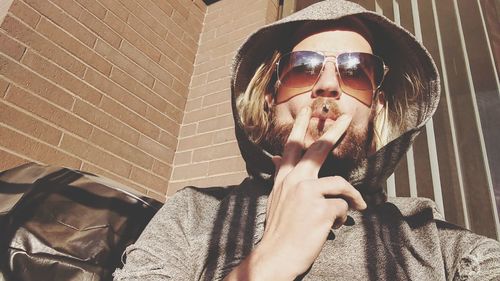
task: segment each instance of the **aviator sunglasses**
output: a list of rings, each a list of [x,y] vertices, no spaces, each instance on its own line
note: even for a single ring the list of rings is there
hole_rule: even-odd
[[[333,58],[339,80],[340,86],[343,92],[357,99],[368,106],[371,106],[373,96],[376,91],[381,85],[385,76],[389,69],[380,57],[372,54],[359,52],[351,52],[341,53],[335,56],[326,55],[322,52],[312,51],[297,51],[284,54],[277,63],[278,90],[275,98],[277,103],[281,103],[286,101],[295,96],[311,90],[318,80],[323,71],[328,57]]]

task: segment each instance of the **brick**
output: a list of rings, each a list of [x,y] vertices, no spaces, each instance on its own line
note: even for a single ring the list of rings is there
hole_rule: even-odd
[[[225,78],[230,77],[230,70],[227,66],[223,66],[223,67],[213,70],[209,72],[208,73],[207,81],[209,82],[218,80],[222,78]]]
[[[5,97],[5,94],[10,85],[10,83],[5,80],[4,80],[2,76],[0,76],[0,97],[3,98]]]
[[[188,100],[186,103],[185,110],[185,114],[188,112],[195,111],[193,110],[198,110],[202,108],[202,97],[194,99],[192,99]]]
[[[178,191],[185,187],[190,185],[190,182],[188,181],[169,181],[169,185],[167,191],[167,200]]]
[[[104,97],[101,104],[100,108],[104,111],[115,117],[119,120],[135,129],[140,132],[154,139],[158,139],[159,137],[160,129],[151,123],[146,120],[141,116],[137,114],[129,109],[106,97]]]
[[[176,148],[178,143],[178,141],[177,137],[166,131],[161,131],[159,141],[162,144],[167,147]]]
[[[124,41],[119,50],[137,64],[139,65],[150,73],[156,78],[162,81],[167,84],[172,84],[172,75],[168,72],[161,68],[158,64],[142,53],[142,52],[126,41]]]
[[[34,9],[27,5],[23,2],[19,0],[13,2],[9,9],[9,12],[13,14],[20,19],[25,23],[28,25],[33,28],[36,26],[39,21],[41,17],[39,13],[34,10]]]
[[[193,164],[185,166],[178,166],[174,167],[172,175],[172,180],[179,180],[199,177],[206,176],[208,172],[208,162],[204,162],[204,163]]]
[[[2,159],[2,161],[0,161],[0,171],[4,171],[18,166],[32,161],[23,157],[18,156],[8,152],[0,148],[0,159]]]
[[[3,75],[14,83],[30,90],[44,98],[64,108],[70,109],[74,101],[74,97],[42,78],[32,72],[32,71],[5,57],[0,54],[0,69],[2,69]]]
[[[225,174],[237,172],[245,171],[245,161],[240,157],[230,157],[232,158],[228,158],[212,161],[210,161],[209,164],[208,174],[209,176],[219,174]]]
[[[190,61],[188,61],[185,57],[181,56],[178,56],[175,61],[176,64],[183,70],[191,75],[194,70],[194,59]]]
[[[116,32],[122,36],[123,36],[125,25],[124,21],[119,18],[118,16],[111,12],[107,12],[103,20],[103,22],[107,24],[109,26]]]
[[[135,96],[133,90],[131,94],[129,89],[125,89],[121,87],[115,83],[107,77],[96,71],[92,69],[88,69],[83,79],[107,95],[111,97],[117,101],[123,104],[137,113],[141,115],[145,115],[147,106],[146,103],[139,98]]]
[[[223,59],[215,59],[207,62],[196,65],[195,66],[194,70],[193,75],[199,75],[207,73],[215,69],[217,69],[225,66],[225,60]],[[205,48],[205,46],[200,46],[200,48]]]
[[[123,32],[120,33],[125,39],[142,52],[152,60],[156,62],[159,62],[161,54],[159,47],[154,45],[149,42],[138,33],[131,27],[123,23]],[[174,51],[170,53],[175,53]]]
[[[185,113],[183,123],[187,124],[204,120],[211,118],[216,117],[217,113],[217,106],[211,106],[209,107],[203,108],[199,110],[195,110],[190,112]]]
[[[132,165],[114,156],[106,151],[92,145],[68,134],[64,134],[60,146],[61,148],[75,155],[84,160],[97,165],[114,173],[127,178],[130,173]]]
[[[78,159],[48,145],[44,144],[12,130],[0,124],[0,134],[3,138],[0,138],[0,147],[4,147],[11,151],[21,155],[25,155],[34,160],[46,164],[52,164],[76,168],[80,167],[81,161]]]
[[[156,108],[161,111],[166,110],[168,105],[166,101],[146,87],[135,80],[127,73],[117,68],[113,68],[110,78],[115,82],[134,94],[136,96],[147,103],[147,104]]]
[[[168,1],[154,0],[153,1],[147,0],[141,0],[137,2],[143,7],[160,23],[162,28],[161,32],[156,32],[163,38],[165,38],[168,32],[176,34],[183,34],[184,32],[179,26],[172,21],[170,17],[172,16],[173,10]],[[158,7],[159,9],[155,8]]]
[[[125,9],[121,3],[116,0],[98,0],[100,4],[101,4],[106,7],[106,9],[110,11],[120,18],[121,20],[126,21],[130,13]]]
[[[171,119],[177,124],[182,123],[183,113],[182,111],[171,104],[170,103],[166,103],[166,107],[162,114],[164,114]]]
[[[55,106],[47,102],[35,95],[15,86],[11,86],[7,93],[6,100],[25,110],[30,112],[68,131],[85,138],[89,136],[92,130],[92,126],[74,115]]]
[[[161,25],[151,13],[151,11],[156,9],[152,9],[148,6],[146,11],[142,5],[140,0],[136,1],[129,1],[125,0],[121,2],[131,11],[133,11],[133,14],[137,17],[148,26],[151,30],[157,34],[162,38],[165,38],[167,33],[167,29]],[[144,1],[142,4],[145,5]]]
[[[209,52],[205,51],[203,51],[204,49],[203,45],[200,45],[199,50],[196,56],[195,61],[195,66],[200,64],[205,63],[211,60],[212,58],[212,57]],[[201,74],[196,74],[199,75]]]
[[[2,123],[21,131],[35,138],[48,143],[52,145],[57,146],[62,135],[61,131],[33,117],[19,109],[0,101],[0,119]]]
[[[196,50],[194,50],[185,45],[177,36],[171,33],[169,33],[166,38],[166,42],[168,43],[175,49],[183,56],[187,58],[188,60],[196,55]],[[174,14],[176,14],[175,11]],[[189,32],[191,31],[186,31]]]
[[[193,3],[195,3],[196,6],[199,7],[201,12],[205,13],[207,9],[207,5],[201,0],[194,0]]]
[[[74,18],[78,19],[83,10],[81,6],[74,3],[74,1],[62,0],[49,0],[53,3],[70,15]]]
[[[155,46],[160,47],[161,51],[162,50],[161,45],[164,44],[164,40],[165,38],[160,36],[154,32],[151,32],[151,30],[149,26],[148,26],[142,21],[137,17],[135,15],[131,14],[128,18],[127,20],[127,24],[131,27],[144,38],[149,42]],[[126,2],[130,2],[132,1],[128,1]]]
[[[173,7],[174,11],[179,13],[183,18],[185,18],[189,17],[189,10],[181,4],[176,0],[170,0],[168,3]]]
[[[215,159],[239,155],[239,149],[236,141],[227,143],[201,148],[196,149],[193,154],[193,162],[207,161]]]
[[[85,120],[94,125],[116,136],[120,139],[134,145],[137,145],[139,138],[139,132],[138,132],[119,120],[113,117],[109,113],[101,111],[97,108],[90,105],[82,101],[77,100],[73,109],[73,112]]]
[[[135,181],[140,182],[144,185],[148,187],[150,189],[156,190],[156,191],[165,193],[167,189],[168,185],[168,181],[155,175],[150,172],[144,170],[137,167],[132,167],[132,170],[130,178]]]
[[[216,31],[218,30],[214,29],[210,29],[212,30],[207,30],[201,33],[200,42],[201,46],[202,45],[210,41],[215,39]]]
[[[196,54],[198,46],[198,42],[193,39],[188,33],[183,33],[181,38],[180,35],[178,38],[191,50]]]
[[[203,73],[205,74],[200,74],[195,76],[195,75],[192,76],[190,84],[190,87],[195,87],[203,85],[207,83],[207,79],[208,75],[207,73]]]
[[[118,50],[113,49],[110,45],[101,40],[98,40],[94,49],[105,58],[115,65],[119,67],[136,79],[141,82],[145,85],[151,88],[154,82],[154,78],[139,67],[125,56],[121,54]]]
[[[190,94],[190,98],[194,98],[204,96],[212,93],[216,93],[224,90],[229,89],[230,83],[229,79],[221,79],[216,81],[207,83],[208,84],[199,87],[193,88],[191,90]]]
[[[162,55],[160,58],[159,65],[174,77],[183,83],[183,85],[188,85],[190,77],[190,75],[176,63],[170,59],[166,56]],[[164,82],[168,85],[172,85],[173,81],[169,81],[170,83]]]
[[[165,16],[171,16],[173,10],[172,6],[167,2],[169,1],[155,0],[151,0],[151,2],[152,2],[163,12]],[[156,10],[155,8],[151,6],[152,7],[151,10]]]
[[[231,95],[229,91],[224,91],[220,92],[204,96],[202,106],[205,107],[209,106],[226,102],[231,100]]]
[[[77,21],[65,13],[58,7],[52,3],[48,1],[30,0],[24,0],[27,4],[52,21],[61,28],[63,29],[89,47],[93,46],[97,37],[90,32]],[[43,18],[42,19],[47,22],[47,19]]]
[[[174,135],[178,135],[180,125],[175,121],[170,118],[169,117],[169,116],[162,113],[153,108],[149,107],[148,108],[146,114],[146,118],[151,121],[159,127],[164,130],[169,132]]]
[[[164,163],[166,162],[160,161],[155,159],[153,164],[153,168],[152,170],[154,173],[167,180],[169,179],[171,175],[172,169],[171,165]]]
[[[8,34],[41,53],[44,57],[48,58],[69,71],[82,78],[86,67],[83,63],[78,61],[72,56],[52,42],[44,38],[22,23],[18,21],[18,20],[7,15],[3,22],[2,27]]]
[[[172,88],[174,91],[184,97],[187,97],[189,92],[189,88],[188,88],[187,84],[183,84],[176,79],[173,80]]]
[[[174,161],[174,165],[180,165],[187,164],[191,163],[192,153],[192,151],[187,151],[183,152],[178,152],[175,154]]]
[[[177,93],[172,89],[161,81],[157,80],[154,85],[153,90],[153,91],[159,95],[178,109],[182,111],[183,111],[186,103],[186,98],[182,96]]]
[[[184,115],[184,119],[183,123],[186,124],[197,122],[211,118],[217,116],[217,106],[213,105],[213,106],[206,107],[201,109],[188,112],[187,111]]]
[[[200,32],[202,30],[199,30],[189,22],[189,19],[182,17],[182,15],[176,10],[174,10],[173,15],[172,13],[171,19],[179,25],[186,33],[191,34],[196,34]],[[168,40],[168,35],[167,38]]]
[[[133,163],[146,169],[151,169],[153,164],[153,158],[144,152],[140,150],[136,147],[126,142],[121,140],[114,136],[100,129],[94,128],[94,129],[90,137],[90,141],[109,152],[114,154],[128,161]]]
[[[182,138],[183,138],[194,135],[196,134],[197,126],[197,124],[191,124],[187,125],[183,125],[180,130],[179,137]]]
[[[217,105],[217,115],[229,114],[230,112],[232,115],[232,110],[231,103],[232,102],[228,101],[224,103],[222,103]]]
[[[213,142],[213,138],[214,132],[209,132],[211,133],[206,133],[189,137],[184,138],[180,140],[177,149],[178,152],[182,152],[182,151],[195,149],[201,147],[206,147],[212,144]]]
[[[148,190],[148,193],[146,195],[149,197],[159,201],[160,202],[165,203],[168,199],[165,194],[158,193],[154,191],[150,190]]]
[[[105,17],[106,11],[105,7],[103,6],[98,2],[94,0],[76,0],[79,4],[93,14],[93,15],[102,20]]]
[[[111,64],[103,58],[84,45],[60,28],[46,20],[43,17],[37,27],[37,31],[38,31],[46,36],[51,40],[57,44],[89,65],[93,67],[102,73],[108,75],[111,69]]]
[[[176,148],[170,148],[163,145],[162,144],[142,135],[141,135],[139,139],[138,147],[145,151],[154,157],[163,161],[170,163],[172,162],[174,155],[174,149]]]
[[[143,194],[147,194],[147,189],[133,182],[128,179],[124,178],[113,173],[103,169],[93,164],[87,162],[83,162],[81,170],[87,172],[92,173],[101,177],[105,177],[118,182],[125,185],[126,186],[134,189],[138,192]]]
[[[170,14],[168,17],[164,17],[162,21],[162,22],[166,27],[169,32],[170,33],[175,34],[179,36],[182,34],[186,33],[185,32],[179,24],[173,20],[172,19]],[[162,1],[160,0],[153,0],[157,2]],[[164,1],[163,2],[167,4],[169,3],[165,1]],[[173,9],[172,12],[173,14]]]
[[[91,30],[98,35],[98,37],[104,40],[114,47],[118,48],[122,40],[120,36],[110,28],[105,25],[102,21],[92,14],[86,11],[83,11],[79,18],[79,21],[86,26]]]
[[[13,59],[19,61],[24,53],[26,49],[26,47],[25,47],[7,35],[7,34],[0,32],[0,52],[5,54],[12,58]]]
[[[237,140],[236,139],[234,126],[233,128],[226,128],[228,129],[219,130],[214,134],[214,138],[213,143],[216,144],[228,142]]]
[[[197,130],[197,133],[202,133],[219,129],[234,127],[233,119],[232,115],[223,115],[225,116],[220,116],[212,119],[206,120],[199,122]]]
[[[94,105],[98,105],[102,97],[101,93],[88,85],[78,78],[70,74],[63,69],[29,50],[24,56],[22,62],[32,70],[36,71],[40,75],[66,89],[76,96],[78,96]]]

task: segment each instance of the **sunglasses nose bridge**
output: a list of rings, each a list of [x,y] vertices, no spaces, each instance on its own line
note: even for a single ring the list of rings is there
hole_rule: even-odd
[[[338,72],[336,58],[331,56],[325,58],[321,71],[312,89],[313,96],[335,97],[336,98],[340,97],[341,90],[340,87],[340,78]]]

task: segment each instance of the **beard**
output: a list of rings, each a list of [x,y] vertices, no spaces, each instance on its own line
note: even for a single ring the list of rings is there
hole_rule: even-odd
[[[350,125],[346,131],[335,145],[333,150],[328,155],[319,172],[319,177],[339,175],[346,178],[359,164],[364,159],[368,156],[373,140],[374,132],[373,128],[375,112],[374,107],[372,107],[368,124],[363,130]],[[293,127],[293,123],[288,123],[282,124],[277,120],[274,107],[272,107],[269,114],[270,122],[270,126],[263,141],[263,148],[274,155],[282,155],[286,143]],[[322,109],[325,104],[329,106],[330,116],[339,117],[342,113],[336,103],[328,99],[319,97],[315,99],[311,105],[312,112],[314,112]],[[308,126],[307,133],[315,142],[319,139],[329,127],[335,125],[325,126],[323,121],[311,120]]]

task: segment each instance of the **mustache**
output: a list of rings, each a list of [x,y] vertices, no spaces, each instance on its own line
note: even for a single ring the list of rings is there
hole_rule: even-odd
[[[327,118],[335,120],[341,115],[343,114],[336,102],[334,101],[330,98],[319,97],[319,98],[314,99],[310,106],[311,108],[312,116],[315,117],[326,119]]]

